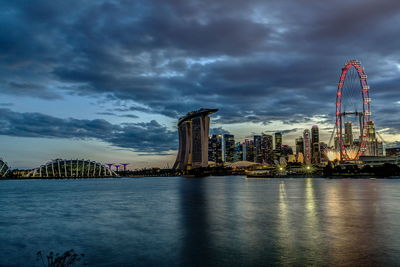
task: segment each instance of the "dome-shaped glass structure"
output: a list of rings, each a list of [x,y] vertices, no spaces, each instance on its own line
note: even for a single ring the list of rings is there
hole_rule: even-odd
[[[6,162],[2,161],[4,160],[0,158],[0,178],[2,178],[6,176],[9,172],[10,170]]]
[[[70,160],[56,159],[41,166],[31,171],[27,174],[27,177],[38,178],[76,178],[99,177],[114,177],[119,176],[108,167],[100,163],[94,161],[86,160]]]

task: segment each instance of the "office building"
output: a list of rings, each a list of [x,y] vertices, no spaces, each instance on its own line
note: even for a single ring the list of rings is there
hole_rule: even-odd
[[[348,121],[350,122],[345,122],[345,129],[344,140],[344,144],[345,146],[349,146],[353,145],[353,139],[352,126],[352,122]]]
[[[296,155],[297,157],[299,153],[305,154],[304,153],[304,141],[303,137],[300,137],[295,139],[296,151]]]
[[[272,156],[273,148],[273,139],[272,135],[269,135],[263,134],[261,138],[261,149],[262,159],[262,163],[272,163],[273,161],[273,154]]]
[[[254,162],[261,163],[263,162],[262,147],[262,139],[260,135],[255,135],[254,138]]]
[[[311,148],[310,131],[307,129],[305,129],[303,133],[304,149],[304,156],[303,154],[304,159],[304,163],[309,165],[310,163],[311,165]]]
[[[233,162],[242,161],[243,159],[243,155],[242,144],[239,142],[237,142],[234,147],[233,154]]]
[[[319,130],[317,125],[313,125],[311,131],[311,157],[312,157],[311,161],[313,164],[317,164],[320,163],[320,157],[321,157],[320,153],[319,134]]]
[[[319,145],[320,147],[320,162],[327,162],[329,161],[326,154],[327,154],[328,150],[328,145],[326,143],[322,142],[321,141]]]
[[[213,134],[209,139],[208,156],[209,154],[208,161],[216,162],[216,165],[222,164],[223,162],[223,158],[222,139],[222,135],[218,134]]]
[[[362,155],[367,156],[383,156],[383,143],[377,140],[376,133],[374,122],[372,121],[368,121],[367,124],[367,129],[366,148],[365,153]]]
[[[234,162],[234,154],[235,144],[234,135],[229,134],[225,134],[223,135],[224,153],[224,162]]]
[[[282,143],[282,133],[278,132],[276,133],[275,134],[275,149],[279,149],[277,150],[281,149]]]
[[[251,140],[245,139],[244,143],[242,145],[242,160],[247,161],[255,162],[254,161],[254,142]]]

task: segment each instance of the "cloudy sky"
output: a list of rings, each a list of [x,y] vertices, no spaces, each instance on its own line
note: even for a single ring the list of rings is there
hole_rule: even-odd
[[[213,132],[231,132],[240,140],[257,133],[266,132],[285,131],[284,142],[293,146],[293,141],[304,129],[316,124],[320,125],[322,140],[329,139],[334,114],[336,87],[343,64],[349,59],[356,58],[361,61],[368,76],[372,101],[372,114],[378,128],[387,143],[400,142],[400,96],[399,92],[400,78],[400,0],[339,0],[331,1],[309,0],[142,0],[89,1],[79,0],[47,0],[25,1],[0,1],[0,155],[14,168],[35,167],[53,158],[84,158],[104,162],[130,162],[132,167],[172,165],[177,149],[176,119],[186,112],[203,107],[221,109],[212,119]]]

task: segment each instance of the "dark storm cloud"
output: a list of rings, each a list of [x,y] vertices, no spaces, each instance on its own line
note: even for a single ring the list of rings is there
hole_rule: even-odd
[[[100,115],[113,116],[120,117],[131,118],[135,118],[133,119],[140,118],[136,115],[132,114],[128,114],[120,115],[113,112],[98,112],[96,114]]]
[[[176,149],[177,139],[177,133],[169,130],[164,126],[153,120],[146,123],[127,123],[120,125],[112,124],[107,121],[100,119],[90,120],[66,119],[62,119],[38,113],[20,113],[12,111],[8,109],[0,108],[0,135],[24,137],[64,138],[83,139],[93,138],[110,143],[115,146],[128,149],[139,152],[144,152],[157,153]]]
[[[139,117],[133,114],[127,114],[125,115],[119,115],[120,117],[133,118],[139,118]]]
[[[96,114],[100,115],[113,116],[118,116],[118,115],[112,112],[97,112]]]
[[[0,103],[0,106],[5,107],[9,107],[15,105],[12,103]]]
[[[51,100],[57,99],[61,99],[62,97],[61,95],[50,90],[42,87],[44,85],[36,84],[24,83],[14,82],[10,82],[7,84],[3,85],[1,92],[4,94],[12,95],[17,96],[25,96],[36,97]]]
[[[331,122],[334,113],[336,86],[342,65],[346,60],[356,57],[363,62],[372,88],[373,112],[378,127],[397,127],[383,112],[384,103],[399,101],[398,90],[400,58],[398,30],[400,2],[396,0],[379,1],[367,0],[343,0],[323,2],[316,0],[297,1],[293,0],[247,1],[232,0],[172,1],[151,0],[143,1],[96,1],[92,2],[41,0],[34,3],[23,1],[8,1],[1,4],[0,53],[1,85],[5,94],[21,94],[49,99],[58,97],[60,92],[95,97],[109,97],[110,101],[133,101],[132,107],[118,108],[109,112],[135,111],[159,114],[175,118],[189,111],[203,107],[219,108],[217,123],[259,122],[267,124],[273,121],[282,121],[288,124],[310,121],[315,115],[327,115],[325,122]],[[393,116],[400,116],[398,109],[393,111]]]
[[[290,129],[279,131],[278,132],[282,134],[286,134],[296,132],[303,129],[298,128],[292,128],[294,129]],[[266,131],[266,133],[275,133],[278,131]]]

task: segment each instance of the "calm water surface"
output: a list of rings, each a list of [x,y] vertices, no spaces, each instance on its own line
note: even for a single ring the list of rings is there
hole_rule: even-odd
[[[195,179],[173,178],[49,180],[0,181],[0,266],[39,266],[35,255],[38,250],[61,252],[72,248],[77,252],[86,254],[85,259],[89,266],[262,266],[268,265],[325,266],[394,266],[400,264],[400,180],[374,180],[278,179],[246,179],[242,177],[212,177]]]

